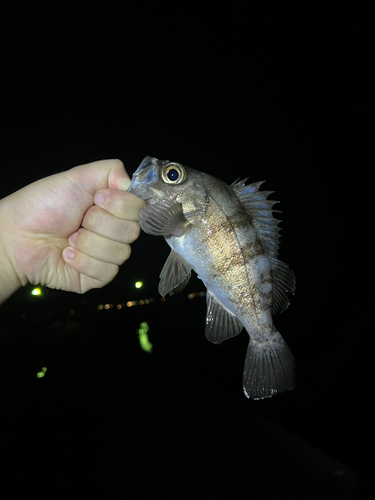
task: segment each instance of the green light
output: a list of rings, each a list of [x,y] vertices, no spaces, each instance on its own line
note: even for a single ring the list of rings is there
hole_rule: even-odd
[[[42,378],[44,377],[47,370],[47,367],[42,367],[40,371],[38,373],[37,371],[36,377],[38,378]]]
[[[135,287],[139,289],[143,286],[143,283],[140,281],[138,281],[135,283]]]
[[[148,322],[142,322],[140,325],[140,329],[137,331],[139,338],[140,345],[142,350],[146,352],[151,353],[153,347],[148,338],[149,327],[147,323]]]
[[[38,288],[34,288],[31,292],[32,295],[34,296],[38,296],[42,294],[42,293],[41,289],[37,287]]]

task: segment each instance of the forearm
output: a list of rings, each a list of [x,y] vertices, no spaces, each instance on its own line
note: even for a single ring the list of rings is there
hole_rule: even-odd
[[[9,249],[7,243],[7,239],[6,234],[9,230],[6,223],[6,215],[2,201],[0,199],[0,305],[22,286],[21,282],[12,264],[9,254]]]

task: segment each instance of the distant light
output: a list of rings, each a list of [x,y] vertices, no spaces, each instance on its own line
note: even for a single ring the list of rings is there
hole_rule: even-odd
[[[47,367],[42,367],[40,371],[38,373],[37,371],[36,377],[38,378],[42,378],[44,377],[47,370]]]
[[[122,304],[117,304],[117,306],[116,306],[118,310],[122,309]]]
[[[140,281],[137,281],[135,284],[135,288],[140,289],[143,285],[144,284]]]
[[[197,292],[188,294],[188,299],[193,299],[199,297],[204,297],[206,294],[206,292],[202,291],[201,292]]]
[[[97,306],[97,310],[99,311],[103,309],[104,308],[103,304],[101,304]]]
[[[151,353],[153,347],[148,338],[149,327],[147,323],[148,322],[143,322],[140,324],[140,328],[137,332],[139,337],[139,340],[141,349],[145,351],[146,352]]]
[[[37,287],[38,288],[34,288],[31,292],[32,295],[34,296],[38,296],[42,294],[42,293],[41,289]]]

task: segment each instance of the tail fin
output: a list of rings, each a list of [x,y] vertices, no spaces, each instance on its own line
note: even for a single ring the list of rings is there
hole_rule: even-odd
[[[293,389],[295,385],[294,358],[290,350],[280,334],[277,332],[273,339],[262,342],[251,339],[248,346],[245,363],[243,379],[243,389],[246,396],[253,399],[263,399],[285,391]]]

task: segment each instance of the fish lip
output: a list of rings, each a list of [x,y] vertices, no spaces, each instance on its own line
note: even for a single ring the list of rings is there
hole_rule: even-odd
[[[133,173],[130,186],[129,185],[128,191],[130,191],[134,185],[138,183],[141,184],[144,179],[147,175],[150,166],[151,166],[155,163],[156,159],[150,156],[146,156],[142,161],[135,172]]]
[[[154,158],[149,155],[147,155],[142,161],[139,166],[137,170],[141,171],[145,168],[146,168],[151,164],[155,163],[156,159]]]
[[[147,176],[151,166],[152,167],[159,161],[155,158],[150,156],[146,156],[142,161],[137,169],[133,175],[136,177],[141,181],[143,181],[146,176]]]

